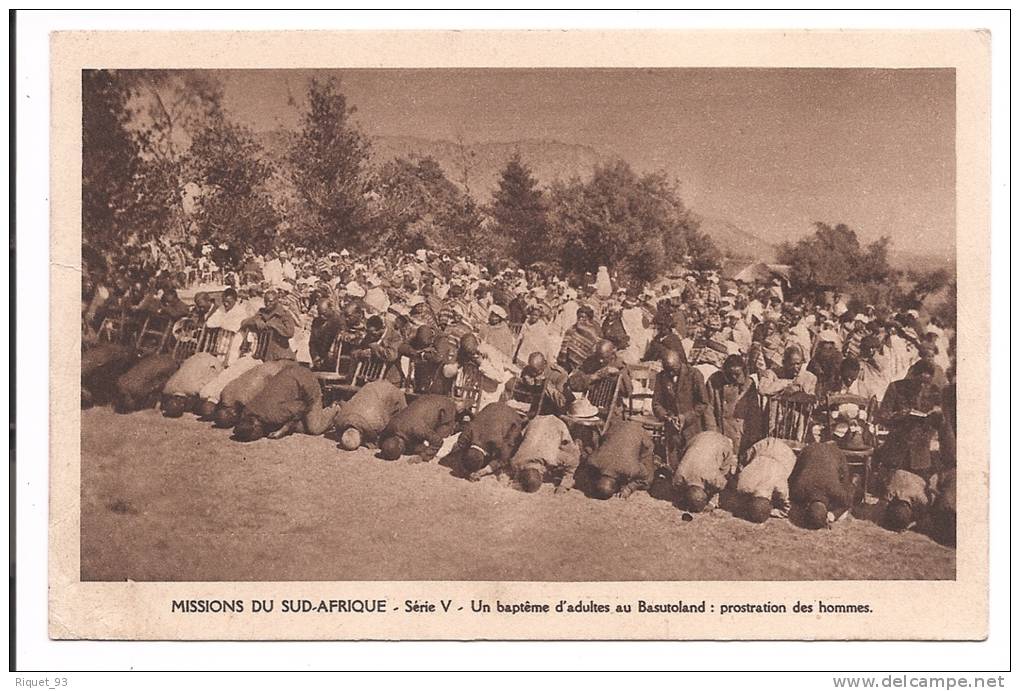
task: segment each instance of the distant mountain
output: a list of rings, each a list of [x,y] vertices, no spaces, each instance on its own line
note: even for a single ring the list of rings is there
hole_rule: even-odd
[[[710,236],[723,253],[731,257],[761,260],[768,262],[776,261],[778,246],[760,237],[741,228],[728,220],[707,216],[702,216],[700,230]]]

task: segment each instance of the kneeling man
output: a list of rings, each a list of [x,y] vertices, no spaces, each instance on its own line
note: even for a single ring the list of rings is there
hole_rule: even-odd
[[[395,460],[406,453],[419,456],[418,462],[429,462],[436,456],[445,438],[453,433],[457,419],[456,403],[450,397],[436,394],[427,394],[419,397],[393,417],[380,435],[380,456],[386,460]]]
[[[321,435],[330,428],[339,409],[335,404],[323,409],[321,387],[314,373],[308,367],[295,363],[285,367],[269,380],[245,408],[242,418],[235,428],[235,436],[242,441],[253,441],[267,435],[274,440],[299,430],[310,435]]]
[[[673,482],[681,507],[693,513],[701,512],[707,507],[713,509],[717,507],[720,493],[726,486],[728,479],[737,471],[737,458],[730,438],[716,431],[703,431],[693,436],[690,440],[673,478]]]

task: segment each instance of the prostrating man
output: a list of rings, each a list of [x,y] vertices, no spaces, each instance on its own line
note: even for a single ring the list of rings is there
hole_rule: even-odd
[[[743,514],[750,522],[763,523],[771,516],[786,516],[789,508],[789,478],[796,463],[796,456],[786,443],[777,438],[765,438],[752,445],[748,452],[749,462],[738,472],[736,489],[743,502]]]
[[[280,360],[264,363],[253,359],[256,364],[223,386],[217,400],[217,404],[205,417],[211,418],[217,428],[232,428],[238,423],[245,407],[260,393],[268,381],[286,367],[292,365],[294,361]]]
[[[118,412],[125,413],[152,407],[155,405],[164,386],[178,368],[179,364],[172,354],[155,354],[143,358],[117,379],[117,399],[115,407]]]
[[[310,368],[296,363],[292,366],[285,367],[268,381],[259,393],[245,408],[242,418],[235,428],[235,437],[242,441],[253,441],[267,435],[274,440],[298,431],[311,435],[321,435],[331,427],[339,408],[335,404],[326,408],[322,407],[322,391],[318,380]]]
[[[452,453],[458,457],[463,474],[469,475],[479,471],[488,464],[502,466],[508,462],[520,442],[526,419],[520,414],[504,402],[493,402],[481,409],[458,438]]]
[[[915,473],[900,469],[887,469],[882,472],[883,499],[886,504],[884,515],[885,527],[898,532],[907,530],[924,517],[929,504],[928,484],[925,479]]]
[[[101,343],[84,351],[81,360],[81,404],[84,409],[94,405],[104,405],[115,400],[117,391],[116,384],[120,376],[130,370],[139,360],[131,347],[110,343]]]
[[[737,457],[733,450],[732,441],[726,436],[718,432],[709,430],[696,434],[689,442],[673,478],[673,483],[681,508],[694,513],[699,513],[707,507],[713,509],[718,505],[719,494],[726,486],[729,479],[737,470]]]
[[[366,443],[374,443],[380,434],[393,417],[407,406],[405,393],[388,380],[381,379],[376,381],[369,382],[360,388],[350,400],[340,404],[339,411],[335,417],[334,424],[340,436],[340,447],[351,452]]]
[[[163,389],[162,409],[164,416],[173,418],[180,417],[185,411],[194,409],[198,395],[202,388],[224,370],[222,360],[211,353],[199,352],[184,360],[176,371],[168,380]]]
[[[524,431],[524,437],[508,464],[509,476],[523,492],[535,493],[546,479],[557,483],[556,493],[569,491],[574,485],[576,472],[580,462],[580,448],[573,440],[565,423],[557,417],[550,415],[538,415],[530,421]],[[491,462],[486,466],[471,474],[468,479],[475,481],[487,475],[502,470],[507,467],[497,462]]]
[[[380,456],[386,460],[395,460],[405,453],[417,456],[420,462],[428,462],[434,458],[442,445],[444,439],[452,434],[456,426],[457,416],[456,404],[450,397],[433,394],[426,394],[419,397],[402,410],[395,414],[380,435]]]
[[[932,497],[931,504],[933,537],[947,544],[956,545],[956,467],[943,471],[933,477],[930,484]]]
[[[655,466],[653,451],[654,445],[650,434],[639,422],[617,420],[610,427],[600,445],[592,454],[586,462],[592,471],[593,482],[590,494],[596,498],[605,500],[616,494],[621,498],[627,498],[636,490],[648,488],[654,478]]]
[[[662,369],[656,376],[652,404],[653,415],[667,423],[666,434],[670,434],[670,444],[676,444],[678,450],[682,450],[695,436],[703,431],[716,430],[716,423],[704,377],[700,370],[687,364],[676,351],[667,351],[662,360]]]
[[[813,529],[822,528],[846,514],[852,506],[854,491],[846,459],[842,451],[832,442],[810,444],[801,452],[789,481],[791,501],[803,509],[804,524]]]

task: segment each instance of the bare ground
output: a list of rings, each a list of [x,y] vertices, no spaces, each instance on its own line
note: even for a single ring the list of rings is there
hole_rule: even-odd
[[[381,461],[370,451],[342,452],[328,438],[299,436],[241,444],[189,415],[173,421],[151,411],[119,416],[105,408],[82,412],[82,580],[190,581],[381,580],[545,580],[549,581],[907,579],[954,579],[956,552],[918,533],[894,534],[864,519],[850,519],[823,531],[809,531],[777,518],[756,526],[720,510],[687,523],[670,503],[639,492],[627,500],[595,501],[576,491],[554,496],[550,485],[534,495],[522,494],[490,478],[474,484],[455,477],[443,465]]]

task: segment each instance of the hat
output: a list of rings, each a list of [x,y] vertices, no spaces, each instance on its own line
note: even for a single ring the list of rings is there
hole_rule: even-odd
[[[444,378],[451,379],[456,376],[459,370],[459,366],[455,363],[445,363],[442,368],[442,373]]]
[[[586,398],[579,398],[570,405],[568,416],[576,418],[593,418],[597,417],[599,413],[599,409],[595,406]]]
[[[409,308],[413,308],[417,306],[426,303],[423,297],[419,295],[415,295],[408,300],[407,305]]]
[[[503,307],[494,304],[490,307],[489,314],[494,314],[500,317],[505,320],[509,317],[506,311]]]
[[[350,254],[348,250],[343,248],[339,254],[340,257],[346,257],[350,256]]]

